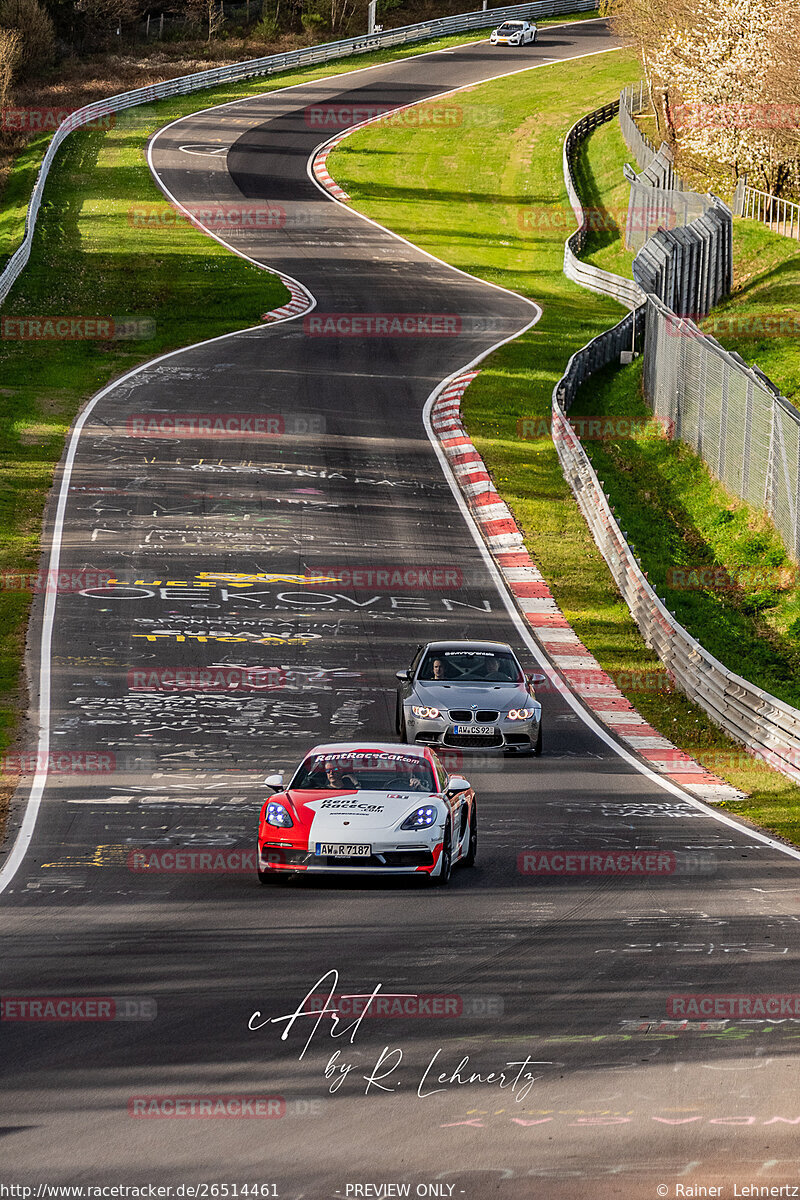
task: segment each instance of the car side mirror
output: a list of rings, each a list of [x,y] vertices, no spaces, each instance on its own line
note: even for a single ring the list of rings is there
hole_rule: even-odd
[[[409,680],[410,675],[408,670],[404,670],[396,672],[396,678],[401,682]]]
[[[457,776],[451,776],[448,782],[446,791],[449,796],[454,796],[469,789],[472,785],[465,778]]]
[[[274,792],[282,790],[284,777],[282,772],[278,772],[265,778],[264,782],[265,786],[269,788]]]
[[[534,687],[546,681],[547,677],[541,673],[530,673],[526,675],[526,680],[531,687]]]

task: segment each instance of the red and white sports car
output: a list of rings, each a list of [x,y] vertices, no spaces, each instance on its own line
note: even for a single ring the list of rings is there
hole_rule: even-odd
[[[416,874],[442,886],[448,882],[455,863],[474,864],[477,846],[477,807],[474,791],[466,778],[449,776],[431,749],[385,743],[335,743],[318,746],[311,750],[285,787],[282,774],[267,777],[265,783],[274,793],[261,808],[258,837],[258,875],[262,883],[299,873]]]

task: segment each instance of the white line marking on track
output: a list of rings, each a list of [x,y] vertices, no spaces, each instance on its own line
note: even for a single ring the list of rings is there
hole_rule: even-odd
[[[475,524],[430,423],[430,411],[439,394],[459,376],[505,344],[522,335],[540,319],[541,309],[531,300],[491,282],[481,280],[426,251],[346,205],[340,205],[355,216],[460,275],[520,299],[537,311],[534,319],[510,337],[500,341],[446,378],[427,400],[423,416],[425,428],[448,483],[499,594],[518,633],[540,664],[553,668],[530,635]],[[109,393],[146,369],[197,348],[264,329],[261,324],[195,343],[144,362],[98,392],[88,403],[73,425],[61,480],[49,560],[49,581],[58,577],[65,512],[73,466],[83,427],[98,403]],[[623,760],[654,783],[720,823],[799,861],[800,852],[746,827],[703,804],[632,757],[603,730],[567,690],[563,696],[585,724]],[[39,731],[36,762],[48,763],[50,741],[50,704],[52,639],[57,593],[47,584],[39,661]],[[25,856],[33,836],[48,775],[46,765],[35,774],[25,812],[9,857],[0,870],[0,894],[10,885]],[[188,215],[188,211],[161,181],[152,161],[152,149],[158,137],[179,122],[209,112],[254,100],[254,95],[220,105],[212,105],[169,123],[151,137],[147,150],[148,165],[160,189]],[[204,232],[227,249],[257,267],[286,279],[292,278],[257,261],[204,226]],[[422,103],[519,73],[514,71],[430,97]],[[327,82],[393,64],[382,63],[322,78]],[[314,178],[310,166],[319,148],[310,156],[307,168],[310,178],[331,203],[337,203]],[[619,46],[558,60],[564,62],[618,50]],[[308,297],[311,311],[317,300],[299,280],[291,280]],[[272,96],[308,85],[304,82],[262,94]],[[520,70],[533,70],[549,64],[538,62]],[[440,50],[413,57],[425,57],[448,52]],[[590,24],[583,21],[548,27],[554,29],[573,24]],[[283,320],[296,320],[296,315]]]

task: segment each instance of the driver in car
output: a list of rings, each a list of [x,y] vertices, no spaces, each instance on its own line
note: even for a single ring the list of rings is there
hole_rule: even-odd
[[[357,790],[360,786],[355,776],[351,773],[344,770],[343,766],[335,761],[328,761],[325,765],[325,769],[326,781],[324,786],[334,790],[343,790],[353,788]]]
[[[487,682],[510,682],[511,678],[509,670],[509,665],[506,661],[493,658],[490,663],[484,677]]]

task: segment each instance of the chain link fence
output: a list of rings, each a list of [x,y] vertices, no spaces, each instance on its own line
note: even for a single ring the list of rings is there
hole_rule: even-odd
[[[800,529],[798,525],[798,504],[800,500],[800,415],[759,369],[748,367],[739,356],[724,349],[714,338],[702,333],[692,320],[679,317],[654,296],[648,296],[643,383],[646,400],[655,414],[673,430],[673,436],[691,446],[729,490],[757,509],[765,509],[780,532],[791,555],[800,559]]]
[[[644,80],[638,83],[629,85],[621,91],[619,109],[619,123],[624,140],[642,171],[650,164],[657,152],[657,147],[640,129],[633,117],[643,112],[651,104]]]

